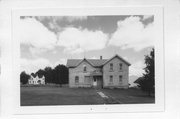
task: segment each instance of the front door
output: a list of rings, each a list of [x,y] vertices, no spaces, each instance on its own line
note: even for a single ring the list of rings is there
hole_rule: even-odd
[[[102,79],[103,78],[99,76],[95,76],[94,79],[93,83],[93,87],[102,88],[103,83]]]
[[[93,82],[93,87],[97,87],[97,80],[95,76]]]

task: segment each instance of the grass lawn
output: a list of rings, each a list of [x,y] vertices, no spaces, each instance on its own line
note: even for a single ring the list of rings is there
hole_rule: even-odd
[[[131,89],[102,89],[102,92],[108,96],[114,99],[115,101],[116,99],[118,103],[125,104],[138,104],[142,103],[140,104],[147,103],[155,103],[155,97],[151,96],[153,97],[149,97],[147,93],[144,92],[139,89],[133,89],[129,88]]]
[[[62,87],[64,88],[58,87],[54,87],[51,86],[47,87],[21,87],[21,106],[29,106],[48,105],[81,105],[100,104],[125,104],[148,103],[154,103],[155,101],[156,100],[152,97],[148,97],[147,94],[146,94],[140,90],[134,89],[126,89],[128,90],[120,89],[103,89],[83,88],[74,88]],[[109,97],[108,99],[103,98],[96,92],[100,92],[99,91],[103,93]]]

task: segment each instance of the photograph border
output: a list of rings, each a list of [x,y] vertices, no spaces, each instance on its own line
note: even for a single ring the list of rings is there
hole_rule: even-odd
[[[13,85],[12,89],[13,93],[13,110],[14,110],[13,114],[17,115],[32,114],[68,114],[73,113],[71,114],[78,113],[112,113],[121,112],[125,113],[134,112],[163,112],[165,109],[165,99],[164,95],[165,89],[164,65],[164,27],[163,8],[162,6],[148,7],[100,7],[78,8],[47,8],[25,9],[14,9],[11,11],[12,23],[12,60],[13,66],[12,70],[14,79],[13,80]],[[69,16],[97,15],[154,15],[154,21],[155,27],[158,31],[156,37],[160,40],[155,41],[155,79],[159,79],[155,81],[155,104],[131,104],[109,105],[91,105],[69,106],[71,105],[63,106],[59,106],[61,105],[55,106],[20,106],[20,83],[19,79],[20,71],[20,42],[18,39],[14,38],[17,26],[21,16]]]

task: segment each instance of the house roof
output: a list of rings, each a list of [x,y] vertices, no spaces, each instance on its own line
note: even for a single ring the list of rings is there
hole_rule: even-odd
[[[107,64],[107,63],[116,57],[123,61],[125,63],[129,66],[131,65],[131,64],[120,56],[116,54],[116,55],[111,58],[104,63],[103,65]]]
[[[108,59],[85,59],[87,58],[81,59],[68,59],[67,61],[67,65],[65,66],[70,67],[77,67],[81,62],[85,60],[91,65],[95,67],[99,67],[104,65],[110,61],[114,58],[117,57],[124,62],[129,66],[131,64],[118,55],[113,56],[112,58]]]
[[[67,62],[67,67],[74,67],[78,66],[81,62],[85,60],[93,66],[95,67],[99,67],[103,65],[108,59],[100,59],[102,60],[98,59],[68,59]]]
[[[34,74],[34,75],[33,77],[32,73],[30,76],[34,78],[39,77],[37,78],[41,78],[45,76],[43,75]]]

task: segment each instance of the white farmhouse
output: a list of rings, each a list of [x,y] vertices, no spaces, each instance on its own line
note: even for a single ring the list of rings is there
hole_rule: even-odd
[[[44,85],[45,85],[45,77],[44,76],[40,77],[37,75],[34,77],[31,75],[30,79],[28,80],[28,84],[35,85],[41,85],[39,84]]]

